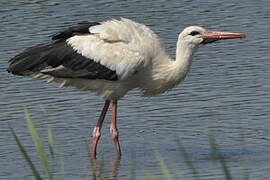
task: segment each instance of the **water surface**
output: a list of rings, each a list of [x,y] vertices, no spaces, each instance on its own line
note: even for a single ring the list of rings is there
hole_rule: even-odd
[[[41,170],[41,165],[30,137],[24,117],[23,106],[28,106],[32,119],[47,147],[47,129],[51,126],[56,144],[61,147],[64,156],[66,179],[82,179],[92,174],[85,145],[84,138],[90,143],[91,135],[104,102],[93,93],[84,92],[73,88],[59,88],[56,83],[49,84],[39,80],[32,80],[26,77],[13,76],[5,71],[8,65],[8,60],[26,48],[49,40],[49,36],[68,25],[81,21],[101,21],[110,18],[126,17],[147,25],[156,32],[164,43],[170,56],[175,57],[175,46],[178,33],[185,27],[191,25],[199,25],[212,30],[223,30],[246,33],[248,38],[241,40],[230,40],[211,44],[202,48],[195,54],[190,72],[186,80],[171,91],[157,97],[143,98],[138,90],[133,90],[119,102],[119,108],[118,123],[123,157],[119,165],[114,165],[116,156],[109,131],[110,117],[109,113],[103,126],[101,142],[98,148],[98,160],[104,160],[105,164],[103,177],[111,179],[113,172],[117,172],[118,179],[127,179],[130,173],[132,156],[136,156],[136,179],[142,179],[148,173],[164,179],[153,150],[158,149],[173,174],[181,174],[188,179],[192,179],[193,175],[186,166],[174,140],[176,136],[180,138],[203,179],[211,179],[215,177],[223,177],[220,167],[215,167],[212,163],[208,138],[210,130],[212,131],[233,175],[237,179],[243,177],[243,166],[248,167],[250,179],[270,179],[269,169],[270,153],[270,92],[270,61],[269,56],[270,52],[269,33],[270,4],[268,0],[239,2],[231,1],[214,2],[209,0],[199,1],[115,1],[111,0],[91,1],[78,0],[71,2],[59,2],[51,0],[20,2],[12,0],[0,3],[1,32],[0,37],[1,58],[0,63],[0,87],[1,91],[0,112],[0,179],[33,179],[32,174],[24,159],[18,149],[8,129],[8,123],[13,127],[29,153],[32,159]],[[60,166],[50,159],[55,177],[61,178]],[[246,144],[243,151],[243,145],[243,136]]]

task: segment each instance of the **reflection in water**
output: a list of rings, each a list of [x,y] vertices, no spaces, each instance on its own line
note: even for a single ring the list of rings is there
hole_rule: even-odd
[[[104,166],[103,163],[99,163],[99,161],[95,158],[92,159],[93,163],[93,169],[91,170],[95,171],[92,173],[95,174],[97,180],[100,180],[104,178],[101,177],[102,173],[102,167]],[[112,178],[112,180],[117,180],[118,173],[120,164],[121,157],[117,157],[114,162],[111,172]]]

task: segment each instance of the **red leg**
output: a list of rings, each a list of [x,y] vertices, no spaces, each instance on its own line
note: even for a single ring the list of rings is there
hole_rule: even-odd
[[[119,143],[118,138],[118,133],[116,123],[117,125],[117,102],[116,100],[112,102],[112,120],[110,128],[110,131],[112,135],[114,143],[117,153],[119,157],[121,156],[121,152]]]
[[[100,132],[105,116],[110,104],[110,100],[106,100],[101,114],[98,121],[96,126],[95,127],[93,131],[93,135],[92,148],[91,153],[92,157],[96,158],[96,150],[97,146],[100,136]]]

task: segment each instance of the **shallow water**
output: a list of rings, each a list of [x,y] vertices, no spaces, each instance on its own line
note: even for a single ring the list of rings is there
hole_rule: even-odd
[[[39,80],[32,80],[26,77],[13,76],[5,71],[8,65],[8,60],[25,48],[48,40],[50,35],[67,25],[83,20],[94,21],[123,17],[130,18],[151,27],[164,42],[169,54],[174,57],[177,35],[185,27],[191,25],[199,25],[212,30],[223,30],[246,33],[248,38],[241,40],[230,40],[211,44],[202,48],[195,54],[190,72],[186,80],[171,91],[160,96],[149,98],[143,98],[138,90],[133,90],[119,102],[118,121],[123,158],[118,162],[109,131],[110,112],[107,116],[102,132],[102,137],[98,150],[98,159],[100,164],[103,158],[105,166],[101,176],[111,180],[116,172],[118,179],[125,179],[129,177],[132,164],[132,156],[135,156],[136,174],[136,179],[142,179],[148,173],[164,179],[158,162],[154,152],[155,148],[161,154],[173,174],[179,174],[184,176],[188,179],[192,179],[193,173],[187,168],[175,142],[175,137],[179,137],[194,163],[202,179],[210,179],[214,177],[223,177],[221,168],[212,164],[208,137],[210,131],[212,131],[233,175],[237,179],[242,178],[244,173],[243,167],[247,166],[250,179],[270,179],[269,169],[270,153],[270,91],[270,62],[269,23],[270,2],[266,0],[237,2],[233,1],[214,2],[210,1],[131,1],[121,1],[105,0],[94,2],[81,0],[70,2],[60,3],[50,0],[23,2],[13,0],[0,3],[1,32],[0,37],[1,58],[0,63],[0,87],[1,91],[0,112],[0,179],[31,179],[32,174],[16,145],[8,129],[8,123],[14,128],[20,139],[36,165],[41,169],[24,117],[23,106],[27,105],[34,123],[47,147],[47,129],[51,126],[56,144],[62,148],[65,163],[66,179],[82,179],[92,174],[85,145],[84,138],[90,143],[90,136],[98,118],[103,101],[92,93],[80,91],[74,88],[59,88],[56,83],[49,84]],[[61,178],[59,165],[50,159],[55,177]],[[243,137],[246,144],[243,150]]]

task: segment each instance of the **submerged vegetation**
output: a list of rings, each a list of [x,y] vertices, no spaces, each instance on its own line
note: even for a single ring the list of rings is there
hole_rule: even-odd
[[[48,146],[50,158],[51,156],[55,162],[56,161],[60,164],[61,174],[61,178],[55,177],[51,170],[53,167],[49,165],[48,161],[48,157],[45,151],[44,146],[32,122],[28,111],[26,107],[24,109],[25,116],[29,131],[32,137],[35,147],[37,153],[39,157],[42,168],[38,170],[34,163],[31,159],[12,127],[10,125],[9,128],[16,143],[26,162],[30,168],[35,179],[38,180],[49,179],[47,180],[60,179],[65,180],[65,175],[64,160],[62,152],[60,147],[58,147],[54,144],[53,139],[51,128],[48,128]],[[211,154],[211,158],[214,165],[217,166],[218,162],[221,166],[221,171],[223,172],[225,180],[232,180],[233,178],[230,170],[227,164],[225,159],[219,151],[213,135],[210,132],[209,138]],[[183,158],[186,165],[193,175],[193,179],[200,180],[201,178],[199,173],[181,142],[179,138],[176,138],[175,141],[177,145],[178,149],[180,153]],[[91,166],[92,175],[88,175],[85,179],[89,179],[89,178],[94,180],[99,179],[107,179],[102,177],[102,169],[104,165],[103,161],[99,163],[91,157],[91,153],[87,142],[85,139],[86,148]],[[161,154],[156,150],[155,156],[160,166],[160,170],[165,178],[169,180],[180,179],[187,179],[182,175],[180,176],[180,171],[172,173],[166,164]],[[130,166],[129,178],[128,179],[132,180],[136,180],[136,159],[135,154],[133,154]],[[118,167],[120,163],[120,158],[114,162],[114,169],[112,175],[114,179],[117,179],[117,175]],[[153,175],[149,172],[146,172],[144,179],[155,180],[161,179]],[[249,178],[247,169],[245,168],[243,179],[248,180]],[[39,171],[44,170],[45,177],[42,177]],[[214,180],[221,180],[218,177]],[[58,155],[58,159],[56,158],[56,154]],[[57,152],[54,150],[57,149]]]

